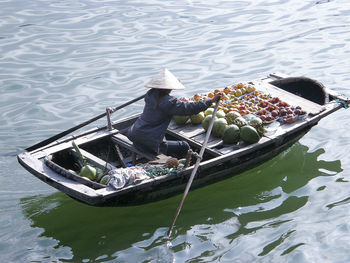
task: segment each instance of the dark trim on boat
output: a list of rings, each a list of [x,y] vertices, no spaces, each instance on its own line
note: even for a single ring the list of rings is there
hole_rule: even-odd
[[[138,118],[139,114],[112,123],[112,130],[108,130],[107,126],[98,127],[51,143],[35,150],[22,152],[17,157],[20,164],[37,178],[79,201],[93,206],[110,206],[133,205],[162,199],[183,191],[194,166],[188,167],[175,173],[169,174],[147,179],[138,184],[128,185],[121,189],[117,190],[79,176],[70,170],[74,168],[72,159],[75,153],[72,148],[72,140],[79,146],[84,156],[90,163],[101,169],[105,168],[109,170],[126,166],[131,163],[161,163],[162,159],[158,156],[151,156],[136,149],[130,141],[123,135],[123,131],[127,128]],[[323,118],[349,104],[350,100],[325,87],[317,81],[304,77],[290,77],[279,74],[271,74],[267,77],[251,83],[265,89],[273,96],[278,96],[308,109],[309,113],[306,119],[300,120],[292,124],[286,124],[282,126],[273,134],[263,136],[258,143],[248,145],[242,142],[231,145],[225,145],[222,140],[211,136],[191,188],[196,188],[231,177],[242,172],[253,168],[277,155],[295,143]],[[199,126],[188,124],[180,127],[173,122],[169,126],[166,134],[167,138],[183,140],[187,141],[194,150],[200,150],[205,136],[205,131]]]

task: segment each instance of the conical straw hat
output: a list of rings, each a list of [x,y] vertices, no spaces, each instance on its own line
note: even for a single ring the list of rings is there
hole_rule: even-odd
[[[146,88],[163,89],[168,89],[172,90],[179,89],[184,89],[184,87],[180,82],[169,70],[165,68],[159,73],[155,76],[147,83],[145,85]]]

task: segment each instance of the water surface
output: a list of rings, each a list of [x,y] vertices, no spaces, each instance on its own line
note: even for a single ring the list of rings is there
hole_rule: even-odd
[[[21,150],[103,112],[107,106],[116,106],[144,93],[143,84],[163,67],[169,68],[186,85],[186,90],[173,93],[179,96],[187,96],[225,86],[232,83],[259,78],[276,71],[295,76],[304,75],[318,80],[328,87],[350,96],[349,57],[350,29],[350,3],[344,0],[312,1],[271,0],[215,1],[92,1],[20,1],[2,0],[0,4],[0,140],[0,163],[2,169],[0,179],[0,262],[346,262],[350,262],[349,185],[350,162],[348,156],[350,141],[348,134],[349,111],[343,109],[322,120],[303,139],[275,158],[251,170],[230,179],[190,192],[168,244],[164,237],[180,200],[180,195],[161,201],[140,206],[113,208],[91,207],[77,202],[40,181],[20,167],[15,158],[7,153]],[[114,114],[115,118],[138,112],[144,107],[141,101]],[[104,120],[93,125],[100,125]]]

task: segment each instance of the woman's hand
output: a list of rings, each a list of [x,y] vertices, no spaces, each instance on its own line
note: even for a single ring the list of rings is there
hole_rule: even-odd
[[[219,101],[224,94],[223,92],[218,92],[220,93],[216,93],[212,99],[211,98],[212,102],[216,102]]]

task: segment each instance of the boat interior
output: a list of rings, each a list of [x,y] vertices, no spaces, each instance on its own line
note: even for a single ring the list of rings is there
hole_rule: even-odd
[[[81,140],[79,147],[83,155],[89,163],[101,169],[106,173],[110,170],[117,168],[133,166],[142,163],[164,164],[169,157],[162,155],[156,156],[152,154],[140,151],[134,147],[132,143],[124,134],[125,130],[135,121],[138,116],[132,116],[122,121],[113,123],[113,131],[94,139]],[[273,75],[257,84],[264,86],[268,85],[271,91],[277,96],[285,96],[286,92],[280,92],[283,90],[294,95],[286,97],[301,103],[310,111],[321,112],[324,104],[331,100],[322,84],[312,79],[302,77],[298,78],[283,78]],[[79,181],[96,189],[100,188],[105,186],[100,184],[75,175],[72,171],[76,173],[80,170],[81,165],[75,151],[72,147],[66,147],[61,150],[52,153],[46,160],[46,164],[57,172],[65,176]],[[173,121],[169,125],[166,135],[166,139],[173,140],[186,140],[190,145],[194,155],[187,158],[195,161],[195,153],[199,151],[202,146],[206,133],[201,125],[196,125],[188,124],[180,126]],[[238,153],[252,146],[241,141],[233,145],[227,145],[219,138],[210,136],[207,146],[202,159],[204,161],[236,151]],[[265,141],[271,139],[267,136],[263,136],[259,142],[260,145]],[[270,88],[272,87],[279,87],[276,89]],[[300,100],[296,99],[296,94]]]

